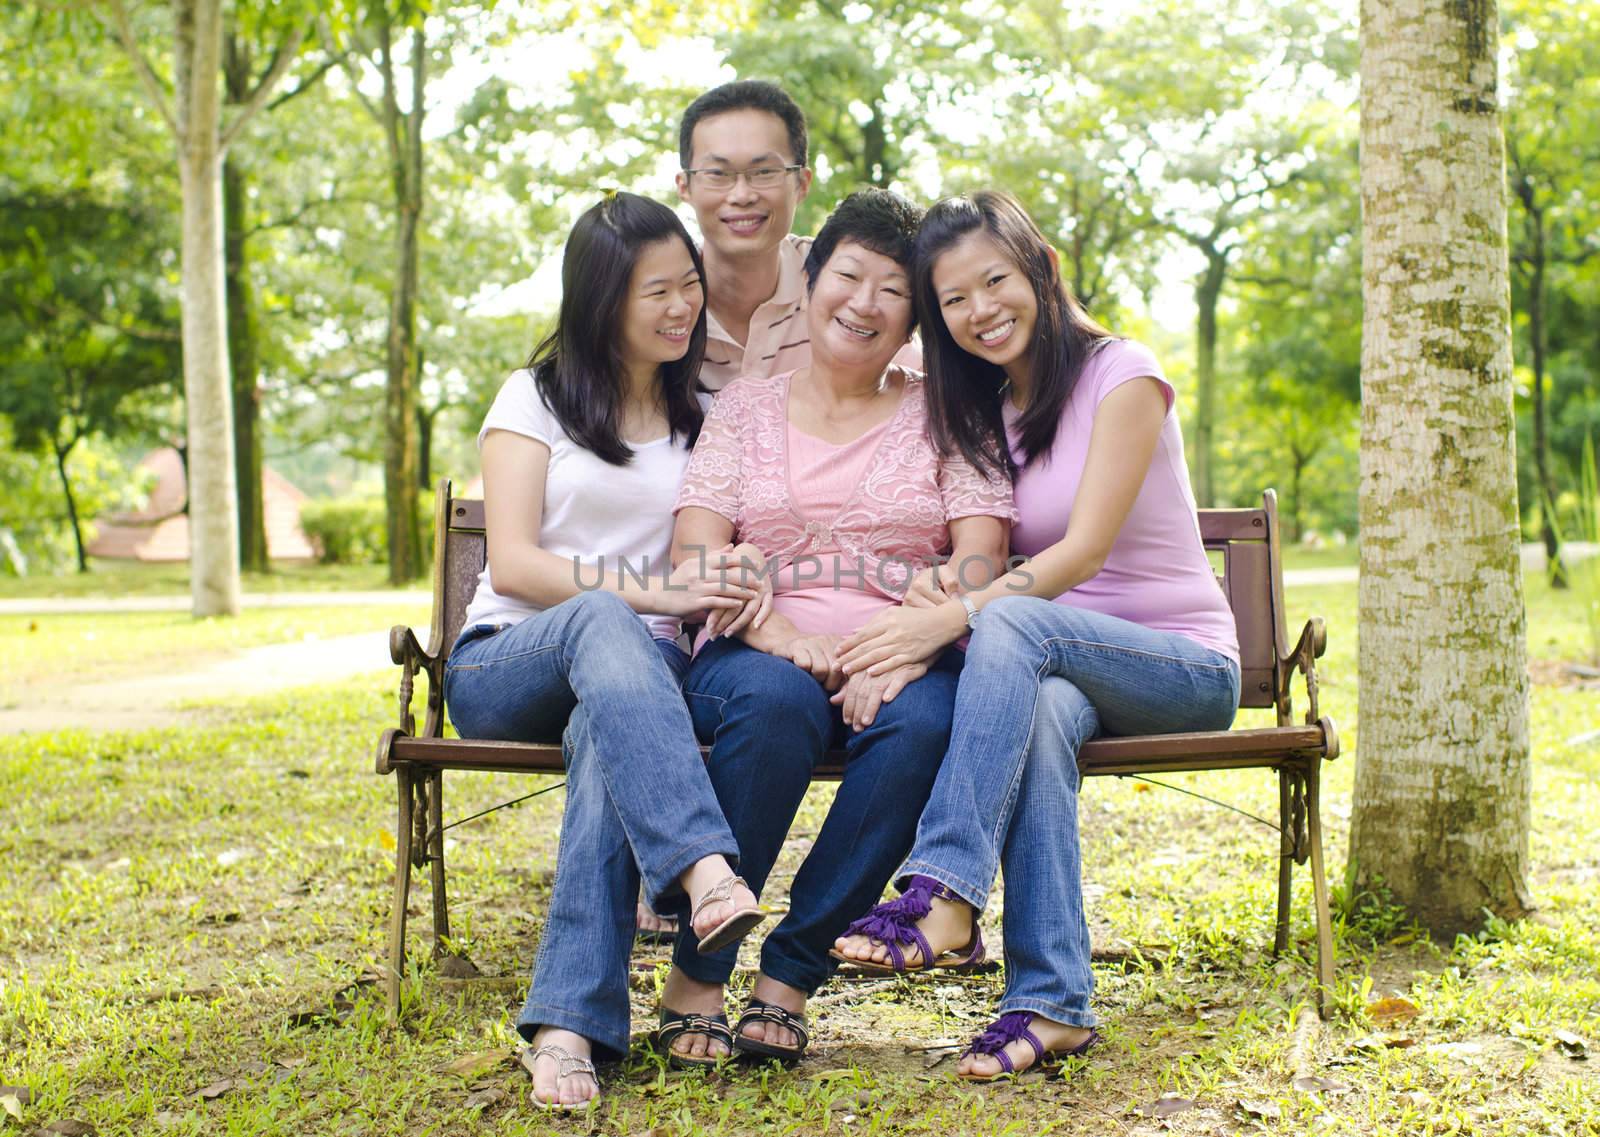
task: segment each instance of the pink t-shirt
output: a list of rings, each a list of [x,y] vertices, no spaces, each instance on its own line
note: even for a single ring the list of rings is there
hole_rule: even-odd
[[[1237,662],[1239,654],[1235,621],[1205,553],[1199,534],[1196,506],[1184,458],[1182,437],[1174,407],[1175,392],[1150,349],[1129,341],[1108,341],[1092,354],[1068,398],[1052,449],[1020,473],[1013,488],[1019,519],[1011,534],[1012,552],[1033,557],[1064,537],[1086,461],[1095,414],[1102,400],[1121,384],[1143,376],[1157,379],[1166,401],[1167,412],[1147,476],[1101,570],[1096,575],[1057,598],[1057,602],[1122,618],[1157,630],[1181,633]],[[1020,413],[1008,403],[1004,411],[1009,427]],[[1013,430],[1011,438],[1015,460],[1023,462]]]
[[[961,458],[941,460],[927,439],[923,376],[909,370],[901,401],[890,420],[840,447],[792,429],[787,414],[790,372],[766,378],[743,377],[718,393],[689,462],[675,508],[704,507],[733,522],[736,540],[753,542],[774,565],[774,608],[807,634],[853,632],[878,611],[899,601],[913,573],[950,550],[949,521],[970,516],[1016,517],[1004,478],[987,479]]]

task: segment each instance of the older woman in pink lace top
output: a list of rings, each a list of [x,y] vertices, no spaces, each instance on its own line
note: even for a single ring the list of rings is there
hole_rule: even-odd
[[[806,1046],[804,1003],[835,966],[827,951],[854,913],[874,901],[908,849],[947,742],[961,651],[885,675],[844,679],[836,657],[837,643],[882,611],[930,587],[929,566],[946,557],[966,567],[975,588],[1004,557],[1013,507],[1006,479],[983,476],[962,458],[942,459],[928,441],[923,377],[893,361],[913,329],[908,257],[920,212],[888,191],[867,191],[847,198],[820,231],[806,263],[811,366],[769,378],[743,378],[723,389],[709,413],[680,492],[674,555],[682,559],[736,541],[760,549],[772,587],[772,613],[729,636],[704,636],[684,687],[697,732],[712,749],[709,774],[740,848],[740,873],[759,894],[817,764],[832,746],[845,748],[848,762],[833,805],[790,889],[790,911],[763,944],[761,976],[736,1028],[729,1029],[722,1003],[735,952],[698,954],[692,933],[680,933],[660,1015],[675,1063],[706,1062],[733,1050],[751,1056],[797,1058]]]

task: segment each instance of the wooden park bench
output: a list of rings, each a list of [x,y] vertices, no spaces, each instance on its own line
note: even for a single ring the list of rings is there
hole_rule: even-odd
[[[1319,814],[1320,763],[1337,757],[1340,743],[1332,720],[1319,715],[1315,660],[1324,653],[1326,638],[1322,619],[1312,618],[1292,644],[1287,637],[1275,492],[1265,492],[1261,509],[1201,509],[1198,519],[1205,548],[1221,555],[1221,584],[1236,618],[1242,662],[1241,707],[1276,709],[1276,727],[1097,739],[1084,746],[1077,757],[1083,776],[1129,776],[1253,768],[1275,771],[1278,778],[1280,852],[1274,950],[1281,953],[1288,945],[1292,866],[1309,861],[1314,891],[1319,1002],[1333,982],[1333,948]],[[389,1013],[398,1014],[411,870],[431,867],[434,956],[449,962],[442,782],[445,771],[491,771],[560,774],[564,769],[560,745],[445,738],[442,688],[446,657],[459,632],[487,555],[483,502],[453,497],[449,480],[443,480],[437,493],[431,640],[426,650],[410,627],[394,626],[389,637],[392,659],[403,669],[399,687],[399,727],[383,731],[376,751],[376,772],[394,776],[398,800],[395,863],[386,982]],[[427,676],[426,715],[419,735],[412,711],[414,678],[421,672]],[[838,780],[844,753],[834,752],[815,772],[815,779]],[[1291,678],[1301,673],[1307,709],[1297,723],[1291,697]]]

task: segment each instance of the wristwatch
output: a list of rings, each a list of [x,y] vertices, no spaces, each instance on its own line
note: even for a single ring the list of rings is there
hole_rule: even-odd
[[[957,597],[966,610],[966,623],[970,631],[975,629],[979,614],[979,610],[973,601],[966,594]]]

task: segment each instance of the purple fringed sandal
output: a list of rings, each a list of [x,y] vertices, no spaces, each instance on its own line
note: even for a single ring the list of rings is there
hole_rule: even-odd
[[[974,913],[972,934],[967,945],[935,957],[926,938],[916,925],[931,912],[932,899],[967,903],[945,885],[930,877],[914,874],[899,898],[876,905],[868,914],[849,925],[843,935],[864,935],[883,943],[888,949],[891,961],[888,965],[854,959],[832,949],[829,954],[834,958],[869,973],[894,974],[941,969],[961,971],[970,970],[982,964],[986,957],[980,929]],[[901,947],[914,944],[919,950],[920,965],[908,967]]]
[[[1034,1065],[1042,1065],[1053,1060],[1084,1055],[1101,1040],[1098,1032],[1090,1028],[1089,1037],[1077,1046],[1061,1051],[1048,1051],[1030,1028],[1035,1015],[1031,1012],[1023,1011],[1003,1014],[973,1041],[963,1055],[984,1055],[996,1058],[1002,1067],[1002,1074],[986,1075],[969,1073],[960,1075],[964,1080],[986,1082],[1015,1072],[1013,1063],[1005,1051],[1005,1046],[1017,1041],[1027,1042],[1036,1055]]]

